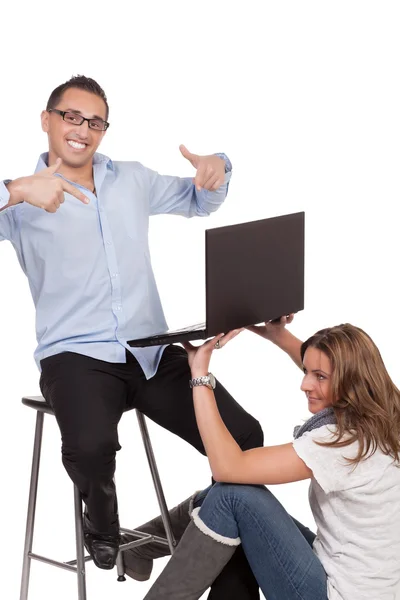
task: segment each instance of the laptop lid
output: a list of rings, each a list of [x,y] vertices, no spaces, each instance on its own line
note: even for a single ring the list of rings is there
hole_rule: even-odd
[[[262,322],[304,309],[304,240],[305,218],[304,212],[295,213],[231,226],[227,226],[206,230],[206,333],[208,337],[237,328]]]

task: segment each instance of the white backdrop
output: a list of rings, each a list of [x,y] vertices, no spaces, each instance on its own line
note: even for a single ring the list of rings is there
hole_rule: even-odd
[[[200,154],[225,151],[235,167],[226,205],[208,219],[154,218],[151,227],[151,244],[154,267],[169,324],[174,327],[202,320],[204,304],[204,228],[306,210],[306,310],[297,316],[291,330],[302,339],[322,327],[347,321],[364,328],[376,340],[393,380],[399,384],[397,309],[400,297],[398,289],[400,116],[399,59],[399,4],[395,1],[344,0],[328,1],[210,1],[74,2],[63,4],[42,0],[30,3],[15,2],[2,10],[0,115],[2,131],[0,149],[1,179],[30,174],[47,143],[38,118],[52,89],[75,73],[96,78],[109,96],[111,126],[100,150],[115,159],[136,160],[165,174],[192,175],[193,169],[179,154],[179,143]],[[20,396],[39,393],[37,371],[32,356],[35,345],[33,307],[27,283],[9,243],[0,245],[1,283],[0,401],[2,408],[0,445],[1,483],[0,597],[13,600],[18,597],[35,414],[20,404]],[[263,423],[267,445],[290,441],[293,426],[308,416],[300,389],[301,373],[275,348],[246,332],[213,359],[212,369],[241,403]],[[66,561],[74,556],[72,486],[60,463],[60,442],[55,422],[46,418],[35,550]],[[157,509],[133,413],[121,422],[117,475],[122,525],[131,527],[153,516]],[[168,503],[172,506],[209,482],[208,462],[182,441],[150,423],[150,429]],[[75,597],[75,576],[39,563],[32,564],[30,600],[70,600]],[[116,583],[116,572],[101,571],[88,564],[88,599],[141,599],[150,585],[133,582]],[[293,515],[313,527],[307,500],[307,483],[276,487],[274,491]],[[166,563],[159,561],[155,573]]]

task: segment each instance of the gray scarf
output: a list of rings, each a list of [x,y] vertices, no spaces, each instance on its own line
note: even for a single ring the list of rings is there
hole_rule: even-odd
[[[336,424],[336,418],[334,413],[333,408],[329,407],[322,410],[314,415],[306,421],[303,425],[299,425],[295,427],[293,433],[294,439],[301,437],[304,433],[323,426],[325,425]]]

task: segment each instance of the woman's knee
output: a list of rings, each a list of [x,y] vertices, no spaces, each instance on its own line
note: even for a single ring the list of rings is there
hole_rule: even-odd
[[[260,490],[264,490],[267,489],[262,486],[247,484],[242,484],[218,482],[212,488],[209,493],[215,498],[221,499],[226,502],[239,501],[247,501],[255,495],[260,493]]]
[[[259,497],[266,491],[264,487],[258,486],[233,484],[229,483],[216,483],[208,493],[201,507],[197,508],[193,511],[193,517],[200,530],[203,526],[204,532],[209,530],[227,539],[231,540],[231,543],[238,544],[240,541],[239,530],[239,526],[243,516],[250,514],[257,515],[262,508]]]
[[[195,507],[192,514],[193,519],[198,528],[206,534],[224,543],[231,545],[238,545],[240,542],[236,520],[231,505],[228,487],[218,483],[211,488],[200,507]]]
[[[272,513],[278,503],[277,499],[265,486],[259,485],[223,483],[216,483],[209,492],[210,500],[216,504],[218,503],[231,513],[237,515],[244,509],[250,512],[256,512],[261,511],[265,514]]]

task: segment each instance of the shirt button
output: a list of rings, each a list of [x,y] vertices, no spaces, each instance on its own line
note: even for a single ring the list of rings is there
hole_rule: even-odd
[[[121,310],[121,305],[117,305],[116,308],[116,310],[119,310],[117,311]]]
[[[118,273],[112,273],[112,278],[116,278],[118,275]]]
[[[112,242],[109,240],[107,240],[106,243],[108,245],[112,245]]]

